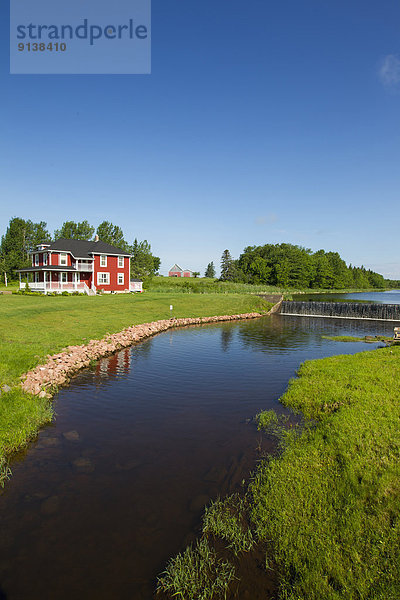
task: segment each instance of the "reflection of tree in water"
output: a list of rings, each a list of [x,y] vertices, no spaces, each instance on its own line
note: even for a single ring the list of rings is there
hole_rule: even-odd
[[[298,316],[272,315],[273,316],[242,323],[238,329],[239,337],[245,346],[268,353],[273,353],[277,351],[291,350],[297,347],[303,346],[311,341],[321,344],[321,335],[352,335],[356,336],[384,334],[393,326],[389,323],[356,319],[328,319]]]
[[[320,330],[315,331],[310,323],[302,323],[305,319],[283,317],[279,315],[272,315],[272,316],[243,323],[239,328],[239,336],[242,342],[246,346],[269,353],[274,353],[278,349],[293,349],[293,347],[304,344],[304,340],[309,338],[312,333],[320,338]]]
[[[224,325],[221,329],[221,346],[223,351],[225,352],[228,350],[233,338],[234,331],[234,327],[231,325]]]

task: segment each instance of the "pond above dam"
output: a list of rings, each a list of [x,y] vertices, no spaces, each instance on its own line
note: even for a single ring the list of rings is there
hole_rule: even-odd
[[[64,600],[74,598],[89,600],[151,600],[156,576],[162,571],[167,561],[195,537],[199,529],[204,504],[220,495],[240,490],[259,457],[259,450],[274,451],[274,441],[258,432],[252,419],[260,410],[273,408],[283,412],[278,400],[301,362],[308,359],[372,349],[379,344],[331,342],[320,335],[391,335],[394,329],[390,323],[332,320],[275,315],[255,320],[171,330],[100,361],[94,369],[81,372],[55,399],[55,419],[26,450],[14,458],[12,464],[13,476],[0,497],[0,598],[11,600]]]
[[[334,302],[360,302],[367,303],[390,304],[400,304],[400,290],[393,289],[395,290],[383,291],[376,291],[345,293],[304,294],[293,294],[293,301],[311,301]]]

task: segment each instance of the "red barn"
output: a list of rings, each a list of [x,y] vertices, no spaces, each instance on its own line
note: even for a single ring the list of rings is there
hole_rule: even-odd
[[[45,293],[52,292],[72,292],[77,291],[92,295],[99,290],[106,292],[131,292],[130,273],[130,253],[101,241],[97,235],[94,241],[75,240],[62,238],[50,244],[41,244],[31,253],[32,261],[32,266],[18,271],[20,279],[20,288],[25,289],[25,282],[21,281],[21,275],[25,276],[31,290]]]
[[[186,269],[182,269],[179,265],[175,264],[170,270],[168,274],[169,277],[192,277],[194,273],[190,270]]]

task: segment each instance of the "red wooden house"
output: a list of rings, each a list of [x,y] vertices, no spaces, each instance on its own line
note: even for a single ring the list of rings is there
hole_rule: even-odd
[[[179,265],[175,264],[174,265],[170,270],[168,274],[169,277],[192,277],[194,273],[190,270],[186,269],[182,269]]]
[[[72,292],[77,291],[92,295],[101,290],[105,292],[127,292],[138,288],[138,282],[130,283],[130,253],[101,241],[97,235],[95,241],[87,241],[62,238],[50,244],[41,244],[31,253],[32,259],[32,266],[18,271],[20,279],[20,289],[25,288],[25,283],[20,276],[27,280],[30,289],[44,293],[53,292]]]

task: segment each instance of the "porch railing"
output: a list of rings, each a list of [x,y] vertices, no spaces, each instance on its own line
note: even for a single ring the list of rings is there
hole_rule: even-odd
[[[80,261],[76,261],[74,267],[77,271],[82,272],[93,272],[93,262]]]
[[[51,292],[56,291],[67,291],[71,292],[76,291],[84,291],[86,286],[85,282],[52,282],[46,281],[48,282],[28,282],[29,289],[33,291]],[[26,289],[26,282],[20,281],[20,290]]]

